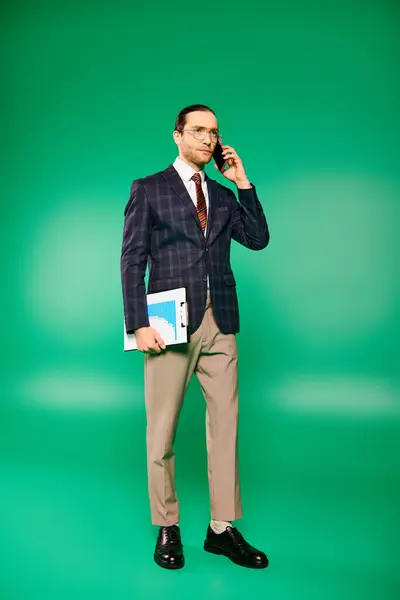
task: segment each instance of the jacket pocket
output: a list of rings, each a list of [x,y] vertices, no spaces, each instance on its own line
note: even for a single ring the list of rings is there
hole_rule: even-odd
[[[225,273],[223,277],[225,285],[230,286],[236,286],[236,282],[233,273]]]

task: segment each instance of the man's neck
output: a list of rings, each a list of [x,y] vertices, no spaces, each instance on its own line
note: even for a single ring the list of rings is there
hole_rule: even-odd
[[[196,171],[198,172],[202,170],[204,170],[204,165],[199,165],[189,161],[183,157],[184,156],[179,155],[179,159],[183,161],[181,162],[184,162]]]

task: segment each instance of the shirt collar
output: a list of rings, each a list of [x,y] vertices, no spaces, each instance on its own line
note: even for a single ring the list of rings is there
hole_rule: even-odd
[[[178,156],[175,160],[173,164],[174,167],[177,171],[181,178],[185,181],[189,182],[194,174],[197,173],[192,167],[185,162]],[[205,172],[203,168],[202,170],[198,172],[200,176],[203,184],[205,180]]]

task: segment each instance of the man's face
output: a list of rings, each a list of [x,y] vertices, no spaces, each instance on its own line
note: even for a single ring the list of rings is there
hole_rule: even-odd
[[[206,164],[210,162],[216,144],[216,140],[211,137],[209,131],[218,132],[218,123],[214,114],[208,111],[196,111],[186,115],[186,122],[184,128],[186,130],[206,130],[207,132],[205,139],[201,140],[195,138],[192,131],[174,132],[174,139],[178,146],[180,152],[180,156],[185,159],[188,163],[201,169]]]

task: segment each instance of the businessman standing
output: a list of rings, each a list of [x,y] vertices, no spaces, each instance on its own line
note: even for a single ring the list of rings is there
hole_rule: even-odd
[[[179,416],[187,388],[193,373],[198,377],[206,403],[206,430],[211,518],[203,548],[209,552],[226,556],[236,564],[253,568],[264,568],[269,564],[266,555],[249,544],[231,523],[242,516],[237,447],[238,415],[238,391],[236,334],[239,330],[239,317],[235,278],[230,265],[230,247],[232,239],[252,250],[263,250],[269,242],[268,226],[254,186],[250,182],[240,158],[232,146],[222,145],[227,166],[222,175],[237,186],[238,201],[232,191],[207,176],[204,169],[209,162],[220,135],[215,114],[208,106],[199,104],[186,107],[178,114],[173,135],[180,156],[164,170],[133,182],[129,200],[126,206],[121,259],[121,271],[126,329],[128,333],[135,333],[139,350],[145,353],[145,400],[146,404],[148,481],[152,523],[159,527],[154,557],[157,564],[169,570],[184,567],[184,557],[179,525],[179,508],[175,482],[174,459],[174,441]],[[185,286],[187,290],[189,343],[166,348],[158,332],[149,325],[144,279],[147,264],[149,268],[148,293],[158,292]]]

